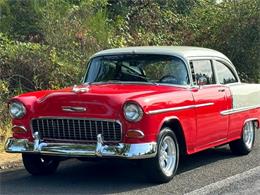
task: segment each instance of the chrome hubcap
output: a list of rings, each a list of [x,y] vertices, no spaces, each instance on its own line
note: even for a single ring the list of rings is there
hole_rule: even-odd
[[[247,148],[250,149],[252,148],[254,137],[254,125],[252,121],[248,122],[247,122],[244,127],[243,130],[243,140]]]
[[[170,136],[166,136],[160,144],[159,159],[159,161],[160,167],[166,176],[171,176],[176,165],[176,146],[173,140]]]

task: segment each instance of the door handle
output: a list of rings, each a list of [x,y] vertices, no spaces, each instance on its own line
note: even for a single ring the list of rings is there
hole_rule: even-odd
[[[219,89],[218,92],[224,92],[226,90],[224,89]]]

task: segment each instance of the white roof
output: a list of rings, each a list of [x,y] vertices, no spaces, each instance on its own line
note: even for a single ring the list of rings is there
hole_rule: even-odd
[[[218,57],[224,59],[228,61],[232,64],[230,60],[223,54],[215,50],[206,48],[199,47],[181,46],[143,46],[141,47],[129,47],[121,48],[109,49],[101,51],[93,55],[92,57],[102,56],[106,55],[127,54],[150,54],[169,55],[178,56],[183,58],[196,57]]]

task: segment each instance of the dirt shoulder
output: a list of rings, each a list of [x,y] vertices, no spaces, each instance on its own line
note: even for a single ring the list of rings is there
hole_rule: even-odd
[[[20,167],[22,166],[22,159],[21,154],[15,153],[6,153],[4,150],[4,146],[7,138],[11,136],[11,132],[9,131],[4,131],[4,129],[0,129],[0,171],[7,169],[10,169]]]
[[[10,169],[20,167],[22,166],[22,161],[21,154],[9,153],[4,152],[0,152],[0,171],[6,169]]]

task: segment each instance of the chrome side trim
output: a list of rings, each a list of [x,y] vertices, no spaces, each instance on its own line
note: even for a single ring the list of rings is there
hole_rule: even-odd
[[[254,109],[260,108],[260,105],[255,105],[253,106],[243,107],[237,108],[226,110],[220,112],[220,114],[224,116],[227,115],[233,114],[246,111]]]
[[[152,115],[154,114],[158,114],[168,112],[174,111],[185,110],[190,109],[203,107],[210,106],[214,105],[214,103],[210,102],[209,103],[197,104],[185,106],[175,107],[171,108],[161,109],[149,111],[148,110],[148,114]]]
[[[45,155],[49,155],[71,157],[113,157],[131,159],[142,159],[155,157],[157,153],[157,143],[155,142],[142,143],[132,144],[127,144],[121,143],[113,145],[106,145],[102,142],[102,138],[101,134],[98,135],[97,144],[77,144],[55,143],[49,143],[41,142],[36,134],[34,136],[34,142],[31,142],[27,139],[23,139],[9,138],[5,145],[5,151],[11,153],[36,153]]]

